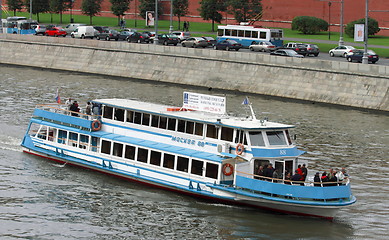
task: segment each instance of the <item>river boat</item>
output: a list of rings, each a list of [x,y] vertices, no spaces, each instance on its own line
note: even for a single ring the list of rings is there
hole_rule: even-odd
[[[350,179],[327,184],[310,180],[300,181],[285,180],[285,173],[293,172],[302,164],[309,164],[300,156],[305,152],[298,149],[292,140],[290,131],[295,126],[268,121],[266,118],[257,119],[247,98],[243,102],[251,111],[251,116],[231,116],[226,113],[226,101],[225,97],[207,95],[203,94],[183,92],[183,106],[175,107],[135,100],[119,99],[98,99],[93,101],[93,115],[69,111],[66,105],[54,104],[38,105],[35,109],[22,142],[24,152],[59,162],[82,167],[153,186],[217,202],[255,207],[283,213],[332,219],[338,209],[355,203],[356,199],[351,192]],[[257,174],[259,167],[273,165],[278,176],[267,177]]]

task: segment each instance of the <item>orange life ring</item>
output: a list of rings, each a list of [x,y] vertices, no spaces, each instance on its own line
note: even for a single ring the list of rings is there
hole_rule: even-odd
[[[236,153],[237,155],[241,155],[243,153],[244,149],[244,145],[240,143],[236,146]]]
[[[229,176],[234,172],[234,168],[233,165],[232,165],[228,163],[226,163],[225,165],[224,163],[222,170],[224,175]]]
[[[95,131],[99,131],[101,129],[101,125],[102,125],[100,121],[96,119],[96,120],[93,121],[91,125],[92,130]]]

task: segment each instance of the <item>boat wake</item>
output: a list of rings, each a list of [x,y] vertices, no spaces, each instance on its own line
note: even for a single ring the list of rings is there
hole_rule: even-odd
[[[3,150],[7,150],[11,151],[20,152],[22,149],[21,144],[20,146],[21,140],[20,138],[12,137],[13,136],[0,135],[0,149]]]

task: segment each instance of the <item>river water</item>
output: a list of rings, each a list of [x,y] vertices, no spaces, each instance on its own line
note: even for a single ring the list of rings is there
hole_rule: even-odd
[[[98,98],[135,98],[141,100],[178,106],[182,103],[182,91],[188,91],[219,95],[226,94],[230,114],[249,113],[241,104],[244,98],[243,94],[136,80],[0,65],[0,239],[289,239],[387,239],[389,235],[389,116],[385,114],[328,105],[308,103],[260,96],[249,96],[258,118],[268,117],[272,121],[296,125],[295,132],[300,149],[307,151],[305,158],[309,160],[309,171],[345,167],[351,176],[352,189],[358,200],[356,204],[342,209],[332,222],[318,219],[276,214],[255,209],[210,203],[182,195],[129,182],[84,169],[59,164],[23,153],[20,144],[29,120],[36,104],[54,102],[56,88],[60,89],[60,98],[73,97],[84,105],[87,100]]]

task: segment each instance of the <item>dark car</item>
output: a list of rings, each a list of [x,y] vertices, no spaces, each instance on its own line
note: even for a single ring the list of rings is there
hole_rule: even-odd
[[[148,43],[150,42],[150,38],[148,34],[146,34],[138,32],[133,32],[132,34],[127,37],[127,41],[130,42],[144,43]]]
[[[305,44],[306,46],[307,52],[306,56],[307,54],[307,56],[312,55],[317,57],[319,55],[320,51],[319,47],[315,44]]]
[[[206,40],[208,44],[208,47],[213,47],[216,43],[217,41],[212,37],[201,37]]]
[[[158,35],[158,42],[163,44],[164,45],[170,45],[168,44],[176,46],[180,41],[178,37],[176,35],[170,34],[160,34],[162,35]]]
[[[107,41],[110,41],[111,39],[115,39],[113,40],[118,41],[119,39],[119,32],[115,30],[111,29],[105,29],[103,32],[97,33],[96,38],[97,40],[104,39]]]
[[[300,43],[295,43],[291,42],[286,44],[281,48],[285,49],[289,49],[293,50],[299,54],[303,55],[304,56],[308,55],[307,54],[307,49],[306,44]]]
[[[291,57],[304,58],[304,55],[299,54],[295,51],[290,49],[281,49],[274,51],[269,54],[271,55],[275,55],[280,56]]]
[[[141,32],[150,36],[148,37],[154,37],[155,36],[155,32],[145,31]]]
[[[346,58],[348,62],[354,62],[352,61],[362,62],[363,54],[364,54],[364,50],[356,49],[354,50],[348,54]],[[379,60],[379,56],[373,51],[372,50],[368,50],[367,52],[368,62],[370,62],[374,64]]]
[[[242,48],[242,45],[239,43],[233,40],[223,40],[218,42],[214,45],[214,49],[218,50],[219,49],[225,50],[229,51],[229,50],[233,49],[237,51]]]
[[[133,35],[133,32],[127,31],[121,31],[119,34],[119,40],[123,40],[127,41],[127,39],[132,33]]]
[[[107,30],[109,30],[109,28],[105,26],[94,26],[92,27],[98,31],[99,32],[95,35],[97,36],[98,33],[101,33]]]

